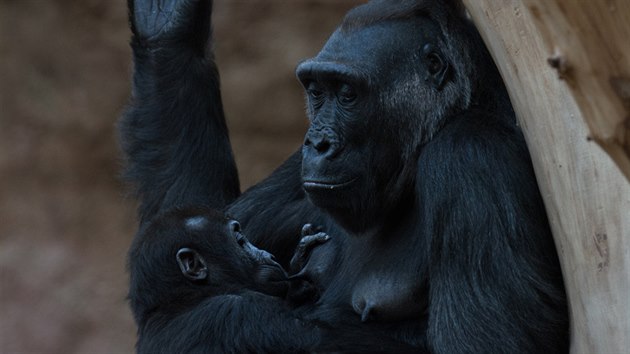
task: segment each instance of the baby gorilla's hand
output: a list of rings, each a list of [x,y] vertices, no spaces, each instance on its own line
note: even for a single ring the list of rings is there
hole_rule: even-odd
[[[312,251],[315,247],[324,243],[330,239],[330,237],[326,232],[321,232],[319,228],[315,228],[310,224],[305,224],[302,229],[301,234],[302,237],[296,248],[295,252],[290,262],[290,270],[292,274],[299,273],[302,269],[308,260]]]

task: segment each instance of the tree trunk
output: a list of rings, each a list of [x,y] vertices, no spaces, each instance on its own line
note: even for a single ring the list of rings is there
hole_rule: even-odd
[[[630,1],[624,0],[463,0],[500,69],[527,140],[562,264],[569,300],[572,325],[572,353],[626,353],[630,347],[630,45]]]

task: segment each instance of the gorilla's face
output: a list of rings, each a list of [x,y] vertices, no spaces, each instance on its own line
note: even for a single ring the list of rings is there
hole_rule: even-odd
[[[425,132],[426,121],[433,118],[427,107],[435,107],[435,100],[448,78],[449,66],[438,48],[441,42],[437,25],[425,18],[415,18],[402,21],[377,23],[358,29],[342,27],[335,32],[317,56],[300,64],[296,72],[306,92],[308,113],[310,124],[302,150],[302,171],[303,187],[313,203],[329,212],[339,222],[351,231],[360,232],[379,222],[389,208],[399,202],[412,187],[417,155]]]

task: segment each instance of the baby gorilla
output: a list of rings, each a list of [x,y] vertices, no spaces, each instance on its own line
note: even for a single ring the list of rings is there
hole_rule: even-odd
[[[342,334],[325,323],[312,323],[303,319],[308,317],[308,305],[296,310],[285,299],[291,281],[281,266],[275,262],[272,255],[255,247],[241,234],[238,222],[226,218],[221,212],[204,209],[177,209],[158,216],[136,236],[129,253],[130,288],[129,297],[138,330],[137,353],[227,353],[266,352],[283,353],[340,351],[361,352],[408,351],[409,347],[387,338],[381,338],[366,327],[345,327]],[[327,235],[315,235],[305,237],[304,243],[297,251],[296,259],[301,258],[312,246],[327,240]]]
[[[296,301],[287,294],[290,287],[303,290],[307,282],[298,275],[290,278],[269,252],[256,248],[241,234],[239,223],[214,210],[202,209],[176,209],[160,215],[137,233],[129,252],[130,291],[129,298],[138,330],[138,341],[136,347],[138,353],[288,353],[317,352],[404,353],[418,350],[385,335],[383,329],[377,326],[345,324],[341,332],[330,324],[319,321],[315,323],[304,319],[310,317],[310,306],[295,307]],[[328,240],[327,234],[313,231],[307,224],[302,233],[303,238],[296,251],[292,267],[300,267],[314,247]],[[344,318],[354,320],[356,316],[349,312]],[[301,300],[315,301],[299,293]]]
[[[272,255],[255,247],[241,234],[238,222],[226,219],[223,214],[210,210],[189,209],[170,211],[156,218],[143,230],[139,232],[129,252],[130,289],[129,296],[133,313],[139,329],[137,348],[138,353],[245,352],[288,352],[316,350],[323,339],[322,329],[299,320],[283,299],[289,284],[285,271],[273,259]]]

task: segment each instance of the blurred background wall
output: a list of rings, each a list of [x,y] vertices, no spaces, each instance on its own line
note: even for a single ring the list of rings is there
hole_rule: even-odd
[[[0,0],[0,353],[128,353],[133,351],[136,331],[125,300],[128,278],[125,268],[126,252],[135,230],[135,201],[125,195],[125,188],[119,180],[120,157],[116,139],[115,124],[129,97],[131,68],[125,0]],[[224,103],[243,188],[249,186],[268,174],[300,144],[306,125],[302,92],[293,72],[298,61],[314,55],[348,9],[360,2],[350,0],[216,0],[214,17],[217,57],[222,77]]]

